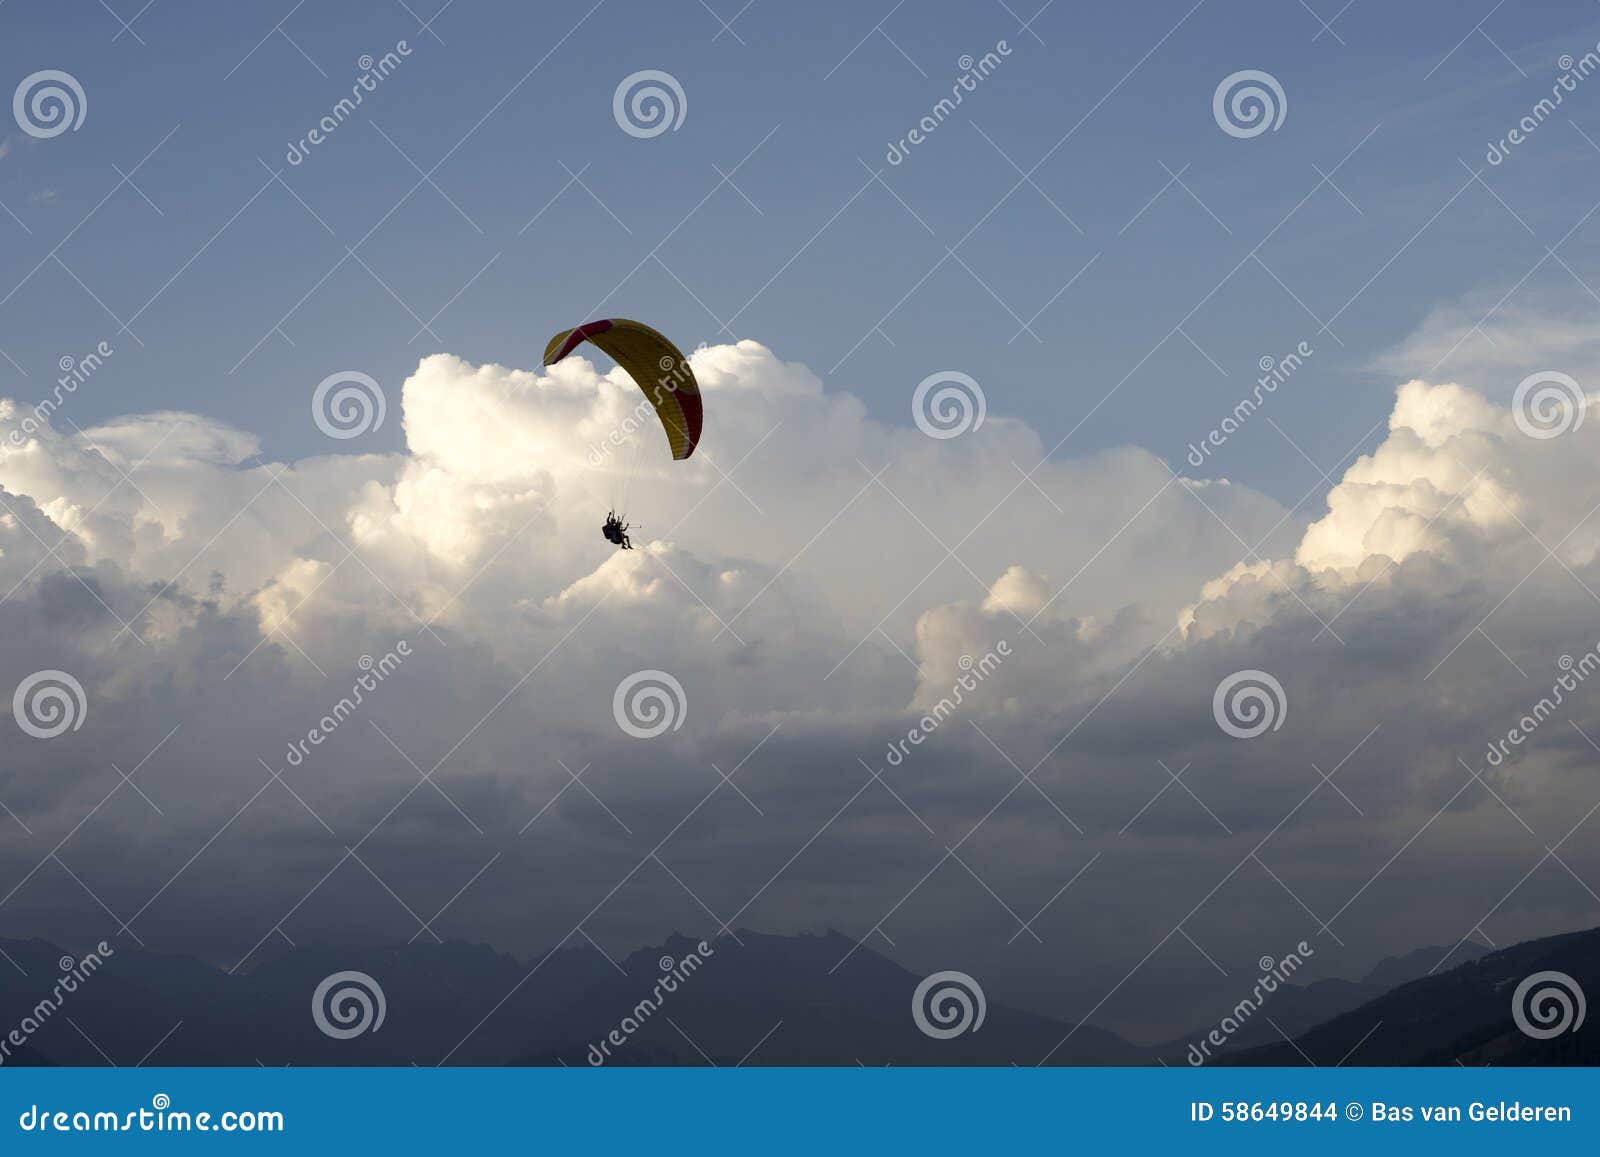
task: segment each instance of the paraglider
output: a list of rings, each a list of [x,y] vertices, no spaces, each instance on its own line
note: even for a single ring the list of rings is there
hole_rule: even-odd
[[[703,425],[703,409],[699,388],[689,361],[671,341],[651,327],[636,321],[618,318],[597,320],[556,334],[547,345],[542,364],[555,366],[586,341],[608,354],[637,384],[662,426],[673,461],[688,460],[699,443]],[[632,549],[627,524],[612,508],[601,530],[606,540],[623,549]]]
[[[625,550],[632,550],[631,541],[627,533],[629,525],[613,511],[608,513],[606,521],[603,525],[602,530],[603,536],[609,541]]]

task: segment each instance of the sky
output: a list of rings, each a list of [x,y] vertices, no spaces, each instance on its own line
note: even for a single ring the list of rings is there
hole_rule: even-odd
[[[580,933],[621,954],[679,929],[841,930],[918,971],[965,969],[997,1000],[1151,1039],[1208,1021],[1260,959],[1313,942],[1316,972],[1357,977],[1381,957],[1426,945],[1503,944],[1595,923],[1600,865],[1582,826],[1595,807],[1597,535],[1596,420],[1581,421],[1600,361],[1598,228],[1600,15],[1592,5],[1175,3],[1086,10],[1055,3],[825,5],[799,14],[775,3],[421,4],[8,4],[0,5],[2,75],[17,91],[0,156],[0,690],[64,672],[69,727],[17,723],[0,763],[0,933],[92,942],[109,933],[238,968],[282,943],[467,938],[530,957]],[[541,369],[549,335],[609,315],[647,320],[691,352],[708,411],[701,449],[678,464],[648,429],[599,454],[639,393],[598,351]],[[595,532],[607,506],[625,499],[639,550],[615,553]],[[643,72],[666,74],[667,120],[627,103]],[[63,121],[25,97],[54,84],[70,103]],[[326,404],[341,383],[366,401],[340,416]],[[1227,101],[1242,83],[1271,109]],[[364,677],[361,703],[324,726]]]

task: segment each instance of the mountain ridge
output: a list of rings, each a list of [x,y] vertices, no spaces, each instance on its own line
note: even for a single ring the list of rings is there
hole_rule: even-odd
[[[1600,1065],[1600,1031],[1575,1014],[1584,1003],[1582,992],[1600,992],[1600,927],[1528,941],[1481,955],[1444,972],[1417,978],[1287,1040],[1219,1057],[1224,1065],[1506,1065]],[[1560,1018],[1546,1027],[1527,1000],[1516,1001],[1525,984],[1530,994],[1549,982],[1535,983],[1542,974],[1553,974],[1577,985],[1579,995],[1569,1016],[1570,1029],[1544,1037],[1526,1031],[1555,1027]]]
[[[61,973],[62,949],[41,939],[0,942],[0,1028],[39,1019],[4,1064],[319,1065],[664,1065],[743,1064],[825,1065],[1190,1064],[1188,1049],[1210,1026],[1154,1046],[1139,1046],[1110,1031],[983,1001],[965,1031],[949,1033],[913,1012],[914,995],[927,980],[836,930],[787,936],[741,930],[708,942],[677,933],[615,961],[593,945],[560,946],[530,964],[481,944],[453,941],[352,950],[299,945],[260,960],[249,972],[230,973],[191,957],[122,947],[41,1020],[40,1003]],[[1599,928],[1535,940],[1492,952],[1473,947],[1419,949],[1380,961],[1357,982],[1332,978],[1280,985],[1205,1063],[1236,1065],[1304,1064],[1599,1063],[1593,1030],[1538,1042],[1517,1031],[1509,1003],[1515,986],[1534,972],[1557,970],[1600,992]],[[378,979],[386,1015],[378,1028],[340,1039],[317,1028],[312,996],[329,978],[346,972]],[[1466,957],[1442,972],[1440,960]]]

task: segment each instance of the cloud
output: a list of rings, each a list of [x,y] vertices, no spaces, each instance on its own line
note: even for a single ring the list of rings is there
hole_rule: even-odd
[[[1511,302],[1507,295],[1482,292],[1432,309],[1416,331],[1372,361],[1372,369],[1398,380],[1419,376],[1434,381],[1455,381],[1503,405],[1515,387],[1528,373],[1548,369],[1562,370],[1592,384],[1600,370],[1600,342],[1591,319],[1566,297],[1523,290],[1524,303]]]
[[[577,357],[540,372],[428,356],[398,392],[405,451],[362,454],[357,440],[295,463],[264,462],[254,436],[197,414],[136,414],[79,431],[61,422],[24,429],[27,406],[0,402],[1,687],[43,668],[72,672],[88,696],[85,726],[51,741],[16,739],[0,788],[22,839],[0,843],[0,927],[66,939],[110,930],[244,964],[281,936],[371,941],[452,934],[532,953],[581,927],[622,950],[679,928],[836,926],[864,935],[885,917],[901,957],[928,966],[970,952],[1020,1001],[1076,1018],[1145,958],[1150,964],[1097,1019],[1136,1032],[1183,1023],[1192,996],[1212,983],[1176,930],[1244,962],[1315,935],[1328,968],[1352,974],[1378,954],[1466,936],[1550,845],[1562,850],[1495,919],[1508,937],[1594,916],[1595,865],[1580,836],[1556,843],[1596,800],[1585,734],[1600,737],[1600,697],[1583,688],[1500,768],[1482,753],[1550,689],[1561,658],[1594,648],[1597,421],[1545,440],[1526,436],[1506,408],[1465,386],[1412,381],[1399,388],[1385,441],[1349,468],[1309,523],[1242,485],[1188,481],[1140,448],[1048,462],[1038,432],[1002,414],[950,441],[872,418],[860,400],[746,340],[695,352],[708,412],[702,452],[676,464],[652,427],[611,443],[639,406],[633,383]],[[1248,741],[1225,734],[1211,713],[1218,683],[1244,669],[1269,672],[1284,690],[1282,726]],[[619,683],[654,668],[682,687],[679,726],[652,740],[626,734],[612,713]],[[635,552],[612,551],[597,526],[613,504],[637,525]]]

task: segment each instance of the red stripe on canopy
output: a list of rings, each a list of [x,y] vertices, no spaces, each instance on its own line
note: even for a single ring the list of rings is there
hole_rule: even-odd
[[[595,335],[603,333],[613,328],[613,322],[607,318],[582,325],[572,330],[550,364],[559,362],[571,353],[579,344]]]

